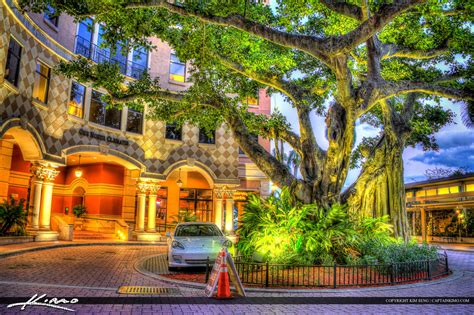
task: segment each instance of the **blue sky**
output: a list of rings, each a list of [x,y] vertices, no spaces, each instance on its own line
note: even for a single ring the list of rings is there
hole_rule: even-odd
[[[454,123],[444,127],[435,135],[440,148],[437,152],[431,151],[425,152],[418,146],[415,148],[410,147],[405,149],[403,156],[404,160],[404,170],[405,180],[407,183],[426,179],[424,175],[425,170],[437,167],[455,169],[462,167],[468,168],[474,172],[474,130],[467,129],[462,123],[460,117],[460,103],[453,103],[446,100],[442,102],[443,107],[450,108],[455,114]],[[286,103],[281,95],[272,95],[272,110],[277,109],[285,115],[292,126],[293,130],[298,133],[298,124],[296,112],[288,103]],[[324,136],[325,128],[325,118],[312,114],[312,119],[313,129],[318,142],[323,149],[327,149],[328,143]],[[356,145],[361,141],[364,136],[372,136],[378,134],[379,130],[366,124],[361,124],[356,127]],[[345,187],[349,185],[358,177],[360,169],[354,169],[349,172]]]

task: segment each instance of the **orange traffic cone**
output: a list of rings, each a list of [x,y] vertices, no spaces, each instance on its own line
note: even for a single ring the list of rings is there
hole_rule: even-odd
[[[227,251],[223,250],[218,254],[222,257],[222,262],[220,270],[219,278],[218,283],[218,288],[216,298],[219,299],[228,299],[233,297],[231,297],[230,288],[230,284],[226,260],[226,252]]]

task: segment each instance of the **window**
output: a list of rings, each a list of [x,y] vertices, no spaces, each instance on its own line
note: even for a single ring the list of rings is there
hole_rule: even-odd
[[[459,193],[460,191],[459,186],[451,186],[449,187],[451,195],[453,193]]]
[[[94,50],[92,60],[98,63],[102,63],[107,62],[114,63],[118,65],[122,74],[126,74],[127,66],[127,60],[128,54],[126,50],[127,43],[120,42],[115,45],[115,50],[111,50],[111,48],[107,47],[100,47],[104,44],[105,40],[103,36],[104,32],[104,26],[100,25],[98,35],[97,45]]]
[[[5,75],[5,79],[16,87],[18,84],[18,78],[20,67],[20,63],[22,48],[20,44],[12,37],[10,40],[8,51],[6,66]]]
[[[177,125],[176,123],[171,123],[173,124],[167,124],[166,126],[165,137],[166,139],[177,140],[182,140],[182,128]]]
[[[469,192],[474,191],[474,183],[472,184],[466,184],[466,190],[464,191]]]
[[[426,190],[426,196],[433,196],[437,195],[437,190],[435,189],[428,189],[430,190]]]
[[[256,134],[251,133],[249,136],[251,142],[259,143],[258,142],[258,135]],[[245,154],[245,153],[239,146],[239,154]]]
[[[148,52],[142,47],[133,50],[132,61],[130,73],[130,76],[136,79],[140,79],[143,73],[147,70],[148,66]]]
[[[123,112],[115,107],[107,108],[107,104],[101,100],[102,94],[98,92],[93,90],[91,99],[89,121],[105,126],[117,129],[121,129],[121,114]]]
[[[185,82],[185,80],[186,64],[180,61],[174,53],[172,53],[170,59],[170,80],[176,81],[179,82]]]
[[[37,62],[35,80],[33,90],[33,98],[43,103],[47,103],[49,85],[50,75],[50,68],[40,62]]]
[[[57,27],[59,18],[58,13],[55,11],[57,10],[49,5],[48,5],[44,13],[44,18],[52,24]]]
[[[78,29],[78,33],[76,39],[76,46],[75,53],[83,56],[87,58],[91,58],[92,43],[93,29],[93,20],[90,18],[86,18],[79,23]]]
[[[141,134],[143,130],[143,113],[139,111],[135,110],[131,108],[128,108],[127,121],[127,127],[126,131]]]
[[[442,188],[438,188],[438,195],[450,194],[449,193],[449,187],[444,187]]]
[[[158,190],[157,195],[157,202],[156,200],[157,206],[157,218],[161,220],[165,220],[167,217],[167,187],[162,187]]]
[[[68,107],[68,113],[75,116],[82,118],[83,118],[83,113],[85,97],[85,86],[82,85],[76,82],[72,82],[71,90],[70,99]]]
[[[215,144],[215,130],[212,134],[212,136],[209,136],[207,132],[205,130],[201,129],[199,131],[199,143],[208,144]]]
[[[208,189],[198,189],[182,188],[180,190],[179,217],[183,218],[187,216],[196,216],[196,221],[207,222],[212,221],[212,211],[213,207],[212,196],[212,190]]]
[[[425,197],[425,190],[420,190],[416,192],[416,197]]]
[[[406,194],[406,198],[412,198],[413,196],[413,191],[407,191]]]
[[[248,96],[247,99],[247,105],[251,107],[258,107],[259,103],[258,97],[254,97]]]
[[[177,228],[175,232],[174,236],[183,237],[192,237],[221,236],[223,235],[221,231],[214,225],[206,224],[191,224],[187,225],[182,225]]]

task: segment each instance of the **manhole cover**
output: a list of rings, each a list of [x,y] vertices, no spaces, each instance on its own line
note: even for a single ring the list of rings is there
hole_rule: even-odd
[[[178,288],[166,287],[157,287],[135,286],[122,286],[118,289],[118,293],[123,294],[127,294],[148,295],[171,294],[179,294],[180,292]]]

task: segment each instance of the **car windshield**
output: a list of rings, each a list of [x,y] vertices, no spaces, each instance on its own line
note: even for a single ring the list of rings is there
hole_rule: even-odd
[[[191,237],[196,236],[222,236],[222,234],[218,228],[216,226],[207,224],[195,224],[191,225],[186,225],[178,226],[175,233],[175,236]]]

